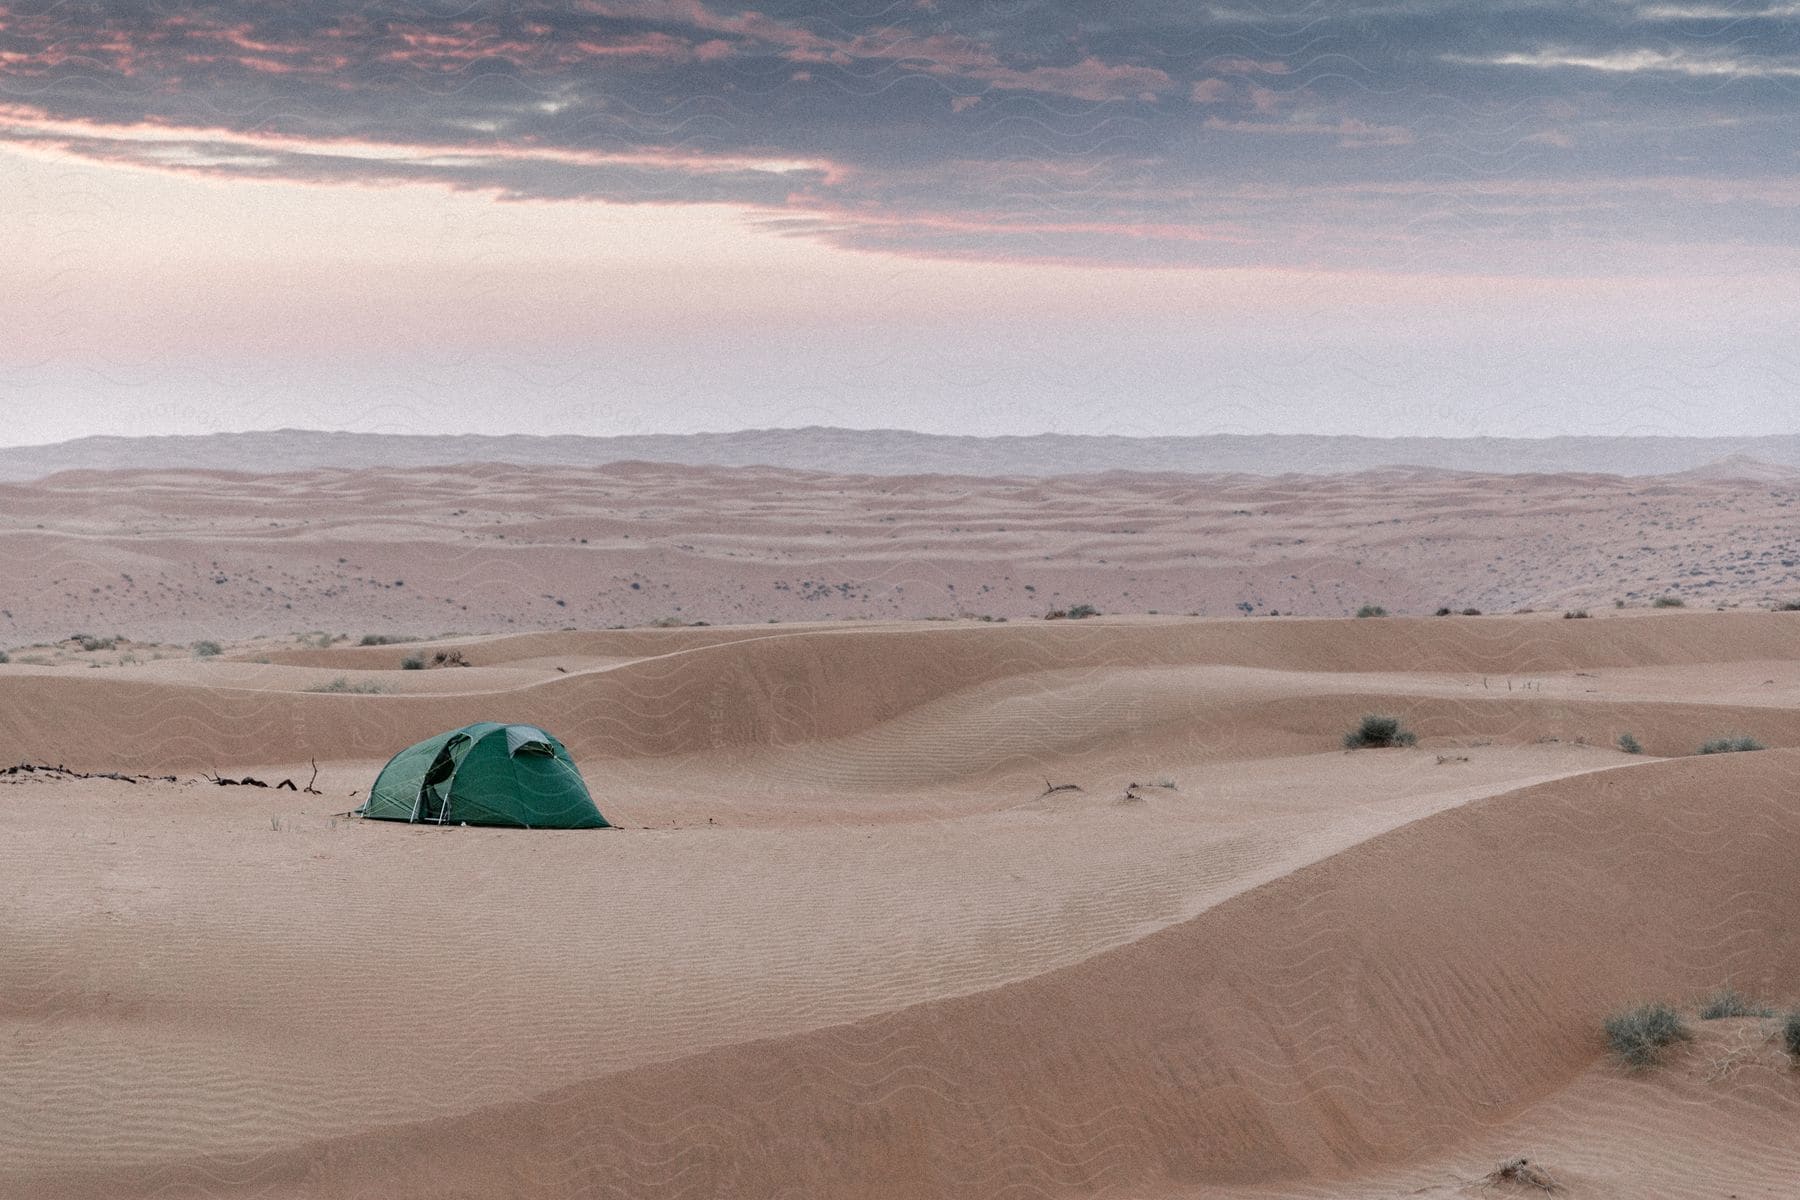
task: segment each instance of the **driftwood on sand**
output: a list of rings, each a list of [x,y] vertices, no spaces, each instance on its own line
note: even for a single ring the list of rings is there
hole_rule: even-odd
[[[70,769],[64,765],[21,762],[16,765],[0,768],[0,777],[35,775],[72,779],[103,779],[135,784],[142,782],[179,782],[176,775],[129,774],[111,771],[87,772]],[[203,774],[200,778],[219,786],[246,786],[258,788],[270,788],[270,783],[254,777],[233,778],[220,776],[215,772],[210,775]],[[314,795],[322,794],[315,786],[318,774],[316,759],[312,759],[312,775],[303,789],[290,778],[273,785],[276,790],[289,790]]]
[[[41,774],[57,777],[79,779],[106,779],[135,784],[144,781],[164,782],[176,782],[176,776],[155,776],[144,774],[128,774],[117,772],[85,772],[72,770],[63,765],[36,764],[28,762],[23,762],[0,770],[0,776],[8,776]]]

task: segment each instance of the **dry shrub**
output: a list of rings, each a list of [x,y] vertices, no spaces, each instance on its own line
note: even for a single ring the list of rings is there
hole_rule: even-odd
[[[1548,1193],[1561,1191],[1561,1186],[1546,1172],[1522,1156],[1504,1162],[1485,1177],[1484,1182],[1491,1185],[1504,1184],[1518,1184]]]

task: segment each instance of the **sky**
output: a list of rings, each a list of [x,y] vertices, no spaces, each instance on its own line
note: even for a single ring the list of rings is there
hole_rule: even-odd
[[[1220,0],[882,0],[744,5],[711,0],[116,3],[99,0],[0,2],[0,444],[30,444],[80,436],[300,427],[391,432],[647,433],[822,425],[967,433],[1502,435],[1800,433],[1800,3],[1793,0]]]

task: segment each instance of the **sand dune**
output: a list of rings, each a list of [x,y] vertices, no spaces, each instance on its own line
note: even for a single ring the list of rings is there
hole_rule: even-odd
[[[109,666],[0,665],[0,758],[178,776],[175,782],[0,779],[0,956],[1,1194],[28,1196],[1302,1196],[1473,1195],[1492,1164],[1522,1152],[1542,1160],[1580,1196],[1694,1195],[1703,1183],[1768,1184],[1796,1166],[1781,1130],[1800,1098],[1764,1021],[1712,1028],[1655,1076],[1629,1077],[1605,1057],[1599,1018],[1640,997],[1690,1000],[1727,979],[1782,1003],[1800,998],[1800,894],[1790,867],[1800,819],[1800,620],[1786,614],[1693,612],[1588,619],[1186,620],[748,626],[517,634],[370,647],[248,640],[210,658],[121,663],[119,651],[61,654]],[[492,715],[543,723],[565,737],[617,831],[569,834],[395,827],[342,819],[389,752],[443,726]],[[1338,736],[1367,711],[1395,712],[1422,735],[1417,749],[1342,753]],[[306,778],[317,757],[321,795],[215,787],[198,776],[214,770]],[[1705,738],[1743,731],[1774,748],[1760,753],[1692,757]],[[454,647],[474,666],[408,672],[400,656]],[[365,695],[307,691],[338,677],[387,689]],[[1615,749],[1629,729],[1649,753]]]
[[[72,473],[0,488],[0,548],[16,568],[0,580],[0,643],[13,650],[81,632],[180,643],[321,631],[339,635],[472,633],[702,621],[714,624],[980,617],[1022,620],[1085,603],[1116,613],[1345,616],[1372,602],[1397,613],[1428,614],[1440,609],[1641,609],[1668,593],[1694,606],[1766,606],[1800,597],[1800,541],[1793,532],[1791,479],[1644,479],[1607,475],[1463,475],[1424,471],[1276,478],[1123,473],[1056,478],[858,475],[642,464],[598,468],[481,466],[242,475],[195,471]]]
[[[423,1196],[450,1185],[492,1194],[842,1194],[916,1197],[1143,1188],[1177,1191],[1275,1178],[1363,1172],[1478,1138],[1531,1104],[1559,1096],[1601,1056],[1593,1030],[1620,995],[1695,992],[1724,977],[1789,989],[1800,972],[1800,943],[1782,933],[1800,913],[1789,850],[1800,831],[1800,806],[1771,803],[1764,789],[1794,787],[1800,758],[1776,755],[1728,764],[1673,763],[1552,783],[1423,820],[1281,878],[1190,921],[1074,966],[976,996],[947,1000],[844,1027],[636,1070],[446,1123],[415,1123],[273,1159],[265,1169],[331,1195],[371,1188]],[[1628,1187],[1680,1189],[1718,1179],[1718,1164],[1681,1166],[1657,1156],[1639,1162]],[[1769,1179],[1796,1159],[1788,1142],[1736,1147]],[[1790,1120],[1800,1102],[1785,1079],[1765,1101]],[[505,1147],[520,1137],[549,1152],[523,1161]],[[1729,1115],[1701,1104],[1690,1121]]]

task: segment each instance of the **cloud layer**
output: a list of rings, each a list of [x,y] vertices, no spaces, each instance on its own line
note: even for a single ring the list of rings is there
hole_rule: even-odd
[[[430,184],[526,201],[733,204],[774,229],[856,248],[932,256],[1189,265],[1290,265],[1491,271],[1620,270],[1626,257],[1791,252],[1800,176],[1800,9],[1788,3],[1456,3],[1422,0],[1241,6],[1156,0],[1104,6],[1070,0],[753,8],[709,0],[585,0],[582,4],[230,2],[166,8],[41,2],[0,4],[0,142],[137,168],[336,185]]]

